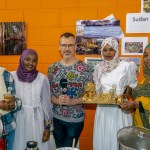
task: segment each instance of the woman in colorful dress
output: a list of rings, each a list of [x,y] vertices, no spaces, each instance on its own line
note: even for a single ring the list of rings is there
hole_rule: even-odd
[[[127,107],[130,108],[136,108],[133,119],[133,122],[135,126],[143,127],[148,128],[150,129],[150,44],[148,44],[145,49],[143,55],[143,66],[144,78],[133,91],[132,93],[134,101],[129,101]]]
[[[96,92],[98,93],[105,94],[110,93],[113,89],[116,93],[114,94],[120,95],[124,94],[124,96],[128,96],[130,90],[136,87],[137,83],[136,74],[136,65],[132,62],[127,62],[119,59],[118,54],[118,43],[116,39],[112,37],[103,40],[101,47],[101,49],[102,61],[98,64],[95,66],[93,78],[94,82],[96,85]],[[119,149],[119,145],[117,142],[117,133],[120,128],[127,126],[132,125],[132,117],[129,111],[123,110],[121,109],[119,105],[102,104],[98,104],[96,110],[94,126],[93,150],[115,150]],[[125,87],[127,87],[126,89],[125,91]]]
[[[38,144],[38,148],[41,150],[50,150],[50,143],[49,139],[50,135],[50,128],[52,124],[52,108],[50,100],[50,89],[48,79],[45,75],[41,73],[36,69],[38,60],[38,57],[37,52],[31,49],[26,49],[28,50],[24,50],[20,58],[20,62],[17,71],[12,71],[12,75],[14,79],[16,87],[16,94],[21,98],[22,102],[22,110],[16,113],[16,121],[17,125],[15,135],[14,145],[13,149],[16,150],[25,150],[27,141],[36,141]]]

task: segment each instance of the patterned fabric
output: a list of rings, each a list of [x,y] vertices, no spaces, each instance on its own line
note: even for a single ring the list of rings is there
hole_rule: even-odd
[[[146,65],[144,64],[146,63],[143,63],[144,77],[147,78],[147,82],[149,82],[150,80],[150,69],[148,69]],[[146,48],[150,48],[150,44],[148,44],[145,48],[146,50]]]
[[[149,70],[144,62],[143,60],[143,65],[144,77],[145,78],[143,83],[142,81],[142,84],[138,84],[138,86],[133,90],[133,94],[132,94],[134,99],[136,99],[136,97],[145,96],[150,97],[150,68]],[[150,48],[150,44],[148,44],[145,49],[148,48]]]
[[[23,82],[27,82],[31,83],[37,76],[38,72],[36,69],[36,68],[31,71],[30,72],[25,69],[24,66],[24,60],[28,54],[34,54],[36,57],[38,61],[38,56],[35,50],[29,49],[26,50],[24,50],[20,58],[19,66],[18,67],[17,71],[18,79]]]
[[[134,100],[138,97],[145,96],[146,97],[150,97],[150,79],[149,78],[145,78],[143,82],[138,84],[138,86],[132,91],[132,95],[134,99]]]
[[[4,100],[4,94],[8,93],[7,92],[4,79],[3,76],[3,74],[5,70],[5,68],[0,67],[0,92],[1,90],[0,95],[0,100]]]
[[[150,114],[149,115],[150,111],[148,111],[144,110],[142,103],[143,102],[139,102],[139,110],[142,122],[143,122],[143,126],[146,128],[149,128],[150,127],[149,124],[149,120],[146,118],[148,118],[148,114],[149,116]]]
[[[117,40],[113,37],[109,37],[109,38],[104,39],[101,45],[101,52],[102,52],[104,48],[107,44],[113,48],[116,52],[115,56],[114,57],[115,60],[118,56],[118,44]],[[104,60],[103,54],[102,57]]]
[[[137,96],[136,101],[139,102],[139,108],[136,108],[136,110],[134,114],[133,119],[134,122],[133,122],[135,126],[143,127],[148,128],[150,129],[150,99],[149,97],[141,96],[142,97],[138,97]]]
[[[150,105],[150,69],[148,69],[148,68],[144,62],[143,60],[143,66],[144,76],[144,80],[140,83],[138,85],[132,92],[133,99],[136,101],[139,101],[139,109],[138,107],[135,113],[135,122],[134,120],[135,125],[138,125],[139,123],[136,121],[138,117],[141,117],[137,120],[141,119],[141,121],[139,121],[142,126],[146,128],[150,128],[150,108],[145,105],[149,105],[148,104]],[[148,48],[150,48],[150,44],[148,44],[145,49]]]
[[[117,40],[116,40],[112,37],[108,38],[105,38],[107,39],[103,40],[102,44],[101,53],[101,55],[104,48],[107,44],[113,48],[116,52],[114,57],[113,59],[108,61],[104,59],[103,54],[102,57],[102,62],[101,62],[95,66],[94,73],[94,78],[93,78],[96,85],[96,90],[99,94],[101,90],[101,80],[102,74],[104,74],[108,72],[110,72],[116,68],[120,62],[120,59],[118,57],[118,44]]]
[[[138,85],[136,88],[137,89],[134,89],[132,93],[134,100],[139,102],[139,108],[136,109],[134,119],[134,125],[139,126],[145,127],[146,128],[150,128],[150,105],[149,107],[150,103],[150,82],[149,78],[145,78],[144,81],[143,81],[139,84]]]
[[[2,119],[1,117],[4,126],[4,130],[7,132],[9,132],[15,129],[16,127],[16,125],[14,115],[15,112],[21,109],[21,100],[15,96],[14,96],[15,100],[15,109],[11,112],[10,112],[7,114],[3,116],[2,115]],[[16,95],[15,94],[15,87],[14,82],[10,76],[11,76],[9,72],[5,70],[3,74],[4,79],[7,91],[8,91],[11,86],[12,91],[12,95]]]
[[[83,96],[84,94],[84,87],[87,82],[92,80],[92,72],[88,65],[81,61],[77,61],[76,64],[75,64],[71,66],[63,66],[60,61],[58,62],[53,64],[49,67],[48,71],[48,75],[51,88],[51,91],[54,96],[59,97],[60,94],[61,96],[61,91],[60,80],[63,79],[67,79],[68,82],[67,87],[67,95],[70,96],[71,100],[72,100],[75,98],[79,98]],[[68,122],[79,122],[83,121],[84,117],[84,107],[82,104],[78,105],[70,106],[65,106],[55,105],[54,103],[53,109],[54,117],[61,120]]]
[[[7,91],[4,79],[3,74],[6,69],[2,67],[0,67],[0,101],[4,100],[5,98],[4,99],[4,94],[7,94]],[[0,114],[3,115],[7,114],[9,112],[1,109],[0,110]]]

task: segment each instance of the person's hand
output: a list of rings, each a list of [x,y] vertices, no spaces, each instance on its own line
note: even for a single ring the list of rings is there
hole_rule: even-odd
[[[49,140],[50,136],[50,134],[49,129],[45,129],[43,133],[42,142],[43,143]]]
[[[120,105],[122,109],[126,110],[133,109],[137,107],[138,107],[138,102],[134,101],[127,101],[125,102],[121,105]]]
[[[127,110],[129,109],[128,105],[128,101],[126,101],[120,105],[121,109],[126,110]]]
[[[1,100],[0,103],[0,109],[4,110],[5,111],[9,111],[10,109],[8,104],[5,100]]]
[[[124,98],[129,98],[127,97],[131,96],[132,92],[132,88],[131,87],[127,85],[125,88],[124,92],[122,96]]]
[[[8,104],[8,108],[9,106],[10,110],[13,110],[15,107],[15,102],[13,97],[7,102]]]
[[[67,106],[72,105],[72,101],[69,96],[65,95],[60,95],[58,99],[58,104],[61,105],[69,105]]]
[[[7,97],[6,100],[4,96],[4,101],[6,102],[8,106],[10,111],[14,109],[15,108],[15,104],[14,97],[11,95],[5,97]]]
[[[137,101],[129,101],[128,103],[128,107],[129,109],[133,109],[139,107],[139,102]]]

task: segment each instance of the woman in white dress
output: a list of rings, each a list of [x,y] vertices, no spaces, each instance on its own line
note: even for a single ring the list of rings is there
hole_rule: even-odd
[[[121,61],[118,57],[118,44],[117,40],[112,37],[103,40],[101,48],[102,62],[101,62],[95,66],[93,78],[94,82],[96,85],[96,89],[97,93],[108,93],[112,90],[115,89],[116,94],[119,95],[125,94],[123,95],[127,97],[131,88],[135,88],[137,84],[136,73],[136,65],[132,62]],[[102,105],[97,105],[95,117],[94,128],[93,149],[94,150],[118,150],[119,146],[117,142],[117,134],[118,130],[126,126],[128,126],[132,125],[132,119],[131,115],[129,111],[122,110],[118,105],[104,105],[100,104]],[[127,87],[126,93],[123,92],[125,91],[125,87]]]
[[[16,115],[16,124],[17,124],[13,149],[16,150],[25,150],[27,141],[36,141],[38,144],[38,148],[41,150],[50,150],[50,143],[49,139],[50,135],[50,128],[52,124],[52,109],[50,99],[50,90],[49,83],[47,77],[43,74],[37,71],[36,66],[37,66],[38,58],[36,51],[29,49],[25,50],[24,50],[20,58],[20,62],[17,71],[12,72],[12,75],[14,79],[16,88],[16,94],[21,98],[22,102],[22,107],[21,111],[17,112]]]

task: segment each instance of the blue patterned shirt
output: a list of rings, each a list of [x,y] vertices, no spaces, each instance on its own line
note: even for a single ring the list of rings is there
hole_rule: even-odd
[[[1,118],[4,128],[4,131],[7,132],[9,132],[15,129],[16,127],[15,119],[14,114],[15,112],[21,109],[21,100],[15,96],[15,89],[14,80],[12,78],[11,74],[7,71],[5,70],[3,74],[3,76],[5,83],[7,91],[10,89],[8,88],[11,88],[11,92],[13,93],[11,93],[14,97],[15,102],[15,106],[14,110],[10,112],[5,115],[4,114]]]
[[[60,83],[61,79],[66,79],[68,83],[67,84],[67,90],[66,94],[71,98],[71,100],[82,97],[84,94],[84,87],[86,84],[88,82],[92,80],[92,70],[88,65],[83,62],[79,60],[74,65],[70,66],[63,66],[60,61],[51,65],[50,66],[48,70],[48,75],[51,89],[51,93],[58,98],[60,94],[61,96],[62,90]],[[84,120],[85,111],[84,109],[84,105],[82,104],[74,105],[70,106],[62,105],[58,105],[54,104],[53,107],[53,112],[54,118],[55,118],[68,122],[80,122]]]

